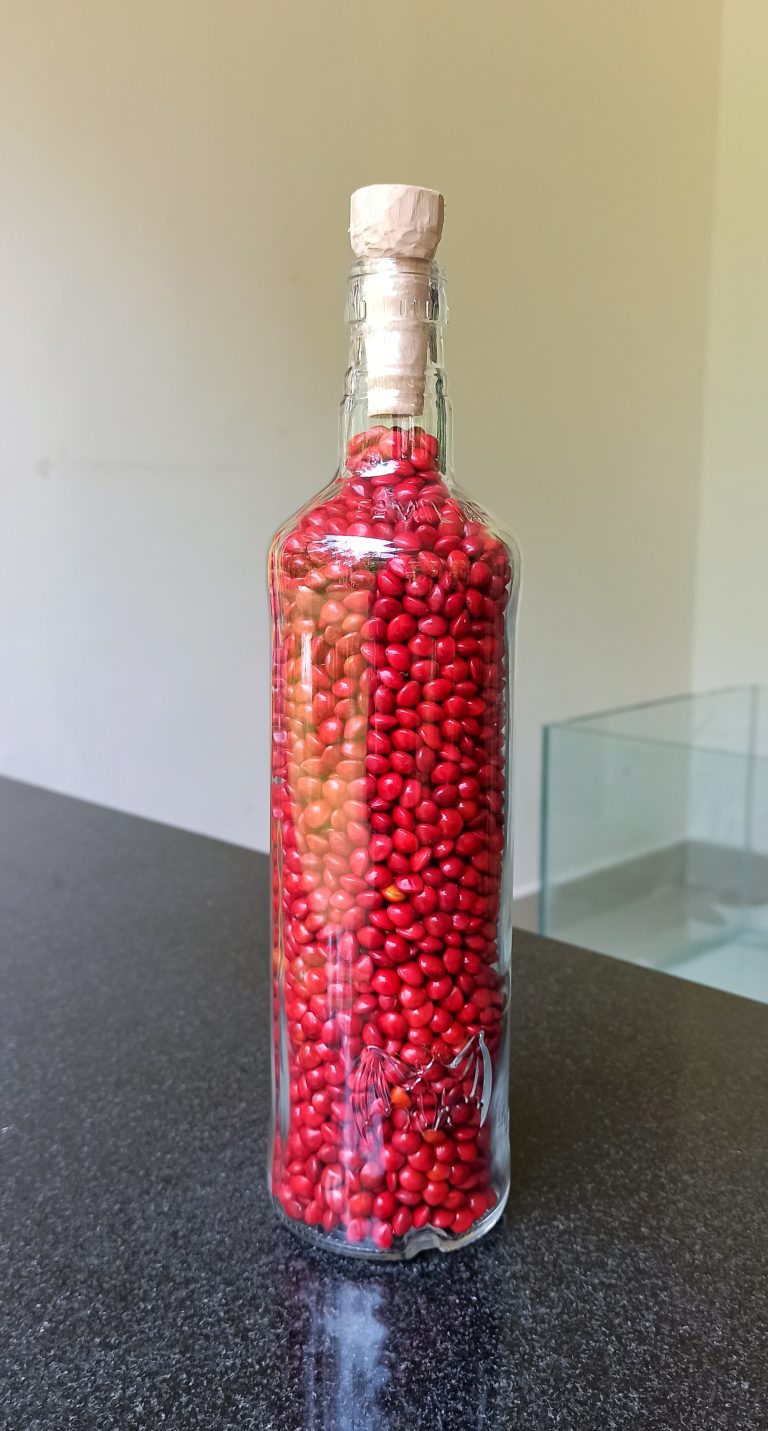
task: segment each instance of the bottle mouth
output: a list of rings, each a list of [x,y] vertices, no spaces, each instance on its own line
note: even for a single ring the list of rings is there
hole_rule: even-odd
[[[448,308],[445,290],[445,274],[441,265],[435,261],[401,257],[356,260],[349,271],[345,309],[345,321],[351,325],[371,325],[375,317],[371,307],[377,308],[376,321],[380,321],[381,303],[385,301],[387,318],[396,321],[430,324],[445,324],[448,320]]]

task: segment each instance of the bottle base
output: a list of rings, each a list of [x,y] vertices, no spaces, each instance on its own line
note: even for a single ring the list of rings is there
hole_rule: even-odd
[[[435,1251],[445,1254],[460,1250],[483,1237],[498,1223],[504,1212],[509,1194],[509,1184],[494,1206],[462,1235],[452,1235],[443,1230],[427,1225],[423,1228],[412,1230],[400,1241],[400,1245],[385,1249],[359,1245],[346,1241],[342,1232],[328,1234],[313,1227],[309,1227],[289,1217],[276,1199],[272,1199],[277,1217],[299,1240],[311,1248],[323,1250],[348,1259],[365,1260],[372,1263],[397,1262],[407,1261],[424,1252]]]

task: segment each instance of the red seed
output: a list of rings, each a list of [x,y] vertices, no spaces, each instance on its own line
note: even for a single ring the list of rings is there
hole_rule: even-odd
[[[398,706],[413,707],[419,702],[421,695],[421,689],[416,681],[411,680],[404,685],[397,693],[396,702]]]
[[[375,992],[391,996],[396,995],[400,987],[400,980],[396,972],[390,969],[380,969],[372,976],[371,985]]]
[[[401,1187],[408,1192],[415,1192],[420,1193],[427,1185],[427,1179],[425,1174],[409,1164],[400,1170],[399,1175],[399,1182]]]
[[[445,808],[440,811],[438,822],[438,826],[441,834],[445,839],[452,839],[459,835],[463,828],[463,821],[457,809],[453,808]]]
[[[397,1202],[394,1196],[391,1192],[387,1191],[378,1194],[374,1199],[373,1204],[373,1213],[376,1218],[382,1220],[390,1220],[396,1213],[398,1206]]]
[[[406,672],[410,669],[412,660],[411,654],[406,645],[402,644],[391,643],[385,647],[385,658],[389,667],[396,671],[402,672]]]
[[[353,1217],[365,1218],[370,1214],[373,1204],[373,1198],[369,1192],[361,1192],[351,1196],[348,1201],[348,1208]]]
[[[395,1195],[399,1205],[405,1206],[412,1209],[418,1206],[422,1200],[420,1191],[412,1191],[399,1187]]]
[[[403,780],[397,773],[393,773],[381,777],[378,782],[378,792],[381,798],[389,802],[396,800],[399,796],[403,788]]]
[[[434,460],[434,456],[426,445],[423,437],[417,446],[413,448],[410,459],[413,466],[418,471],[425,470],[431,468]]]
[[[403,964],[398,971],[399,979],[413,987],[418,987],[424,983],[424,975],[419,963],[414,961],[409,963]]]
[[[427,996],[426,991],[422,988],[413,987],[406,984],[400,991],[400,1001],[403,1009],[407,1011],[406,1016],[410,1027],[418,1027],[422,1026],[420,1022],[416,1023],[408,1017],[408,1013],[421,1007],[427,1000]],[[424,1020],[425,1025],[429,1020]]]
[[[418,780],[412,779],[408,779],[402,789],[401,798],[403,807],[407,809],[415,809],[421,801],[421,797],[422,787]]]
[[[379,1018],[379,1027],[387,1039],[400,1039],[404,1037],[407,1032],[408,1025],[404,1016],[395,1012],[382,1013]]]
[[[433,637],[441,637],[447,632],[447,622],[444,616],[437,614],[431,614],[422,618],[419,622],[419,630],[424,634]]]
[[[392,1229],[395,1236],[399,1237],[403,1237],[410,1231],[413,1219],[411,1211],[406,1206],[401,1206],[392,1218]]]
[[[415,1153],[409,1156],[408,1161],[409,1166],[415,1168],[420,1172],[427,1173],[432,1165],[434,1155],[430,1144],[424,1143]]]
[[[351,1243],[358,1243],[364,1241],[368,1235],[369,1229],[367,1221],[362,1219],[351,1219],[347,1226],[346,1232],[347,1240]]]
[[[423,696],[425,701],[439,703],[450,697],[452,690],[452,681],[446,676],[427,682],[423,688]]]
[[[375,862],[385,861],[389,858],[392,848],[392,840],[388,837],[380,834],[372,836],[368,849],[371,860]]]
[[[385,460],[396,460],[401,459],[408,446],[406,435],[397,427],[383,432],[378,441],[378,451]]]
[[[397,1131],[392,1136],[391,1142],[392,1146],[397,1152],[407,1156],[417,1151],[421,1145],[421,1138],[417,1132],[411,1130]]]
[[[482,588],[486,588],[490,583],[492,576],[491,568],[484,561],[476,561],[471,564],[468,578],[469,582],[473,587]]]
[[[396,643],[406,643],[416,634],[417,626],[415,619],[406,613],[401,613],[390,621],[386,632],[388,641]]]

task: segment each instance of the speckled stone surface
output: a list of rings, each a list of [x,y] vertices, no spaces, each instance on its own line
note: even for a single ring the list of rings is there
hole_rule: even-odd
[[[709,1431],[763,1431],[768,1424],[768,1119],[768,1008],[605,958],[519,934],[515,954],[512,1144],[513,1191],[504,1221],[484,1241],[449,1258],[432,1256],[382,1270],[309,1252],[275,1221],[264,1186],[268,1107],[267,861],[263,856],[7,782],[0,782],[0,1382],[3,1431],[183,1431],[414,1431],[468,1431],[472,1428]]]

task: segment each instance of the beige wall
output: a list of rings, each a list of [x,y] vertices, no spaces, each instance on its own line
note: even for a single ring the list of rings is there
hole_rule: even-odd
[[[268,688],[263,566],[269,530],[325,480],[334,465],[337,409],[345,358],[341,311],[348,192],[359,183],[402,177],[444,188],[448,198],[445,259],[452,312],[449,351],[461,477],[516,530],[526,557],[518,699],[518,885],[536,880],[540,734],[542,721],[686,688],[690,676],[701,393],[720,17],[718,0],[539,0],[409,5],[366,6],[200,0],[0,0],[0,607],[0,770],[252,845],[265,845]]]
[[[768,4],[763,0],[728,0],[724,8],[720,105],[709,304],[708,354],[702,474],[694,679],[699,688],[743,682],[768,684]]]

